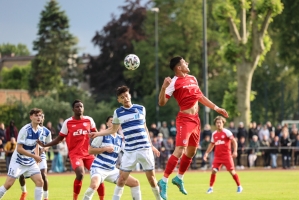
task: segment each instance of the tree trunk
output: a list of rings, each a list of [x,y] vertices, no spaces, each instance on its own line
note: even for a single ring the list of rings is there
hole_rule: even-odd
[[[240,114],[237,118],[238,123],[239,122],[243,122],[245,128],[248,128],[248,126],[250,122],[250,95],[252,79],[253,74],[254,70],[254,64],[249,62],[243,61],[244,62],[237,63],[237,80],[238,84],[237,91],[237,110]]]

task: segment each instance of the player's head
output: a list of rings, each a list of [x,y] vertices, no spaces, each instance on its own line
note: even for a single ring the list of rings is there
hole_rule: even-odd
[[[106,119],[106,125],[109,129],[113,124],[112,123],[113,116],[108,116]]]
[[[42,120],[42,116],[43,112],[42,109],[36,108],[32,108],[34,109],[31,109],[29,113],[30,117],[31,120],[33,124],[40,124]]]
[[[75,116],[79,116],[83,115],[84,110],[84,106],[81,100],[77,99],[72,103],[72,105],[73,111]]]
[[[219,130],[223,129],[225,122],[226,124],[226,119],[225,118],[221,116],[217,116],[214,120],[214,123],[217,129]]]
[[[184,60],[183,57],[179,56],[178,56],[176,57],[175,57],[170,60],[170,64],[169,65],[171,70],[173,70],[175,72],[180,71],[184,73],[189,73],[190,71],[188,67],[189,63]]]
[[[131,96],[129,92],[131,90],[126,86],[121,86],[116,89],[116,93],[118,102],[122,104],[123,106],[128,108],[132,106],[131,100]]]
[[[43,126],[43,124],[45,117],[44,119],[44,114],[42,114],[41,121],[39,124],[41,126]]]

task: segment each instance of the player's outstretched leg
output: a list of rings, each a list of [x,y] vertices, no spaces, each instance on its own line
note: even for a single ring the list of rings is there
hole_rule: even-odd
[[[184,187],[184,183],[182,179],[181,179],[177,176],[172,179],[172,183],[178,187],[181,193],[184,193],[182,194],[187,195],[187,192]]]

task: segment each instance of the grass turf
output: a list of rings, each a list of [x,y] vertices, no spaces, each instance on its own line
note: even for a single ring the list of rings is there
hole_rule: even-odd
[[[187,172],[184,177],[185,187],[188,192],[186,196],[180,193],[177,187],[171,184],[171,180],[169,180],[168,195],[168,200],[187,200],[208,199],[218,200],[222,199],[229,200],[239,199],[246,200],[264,200],[268,199],[275,200],[291,200],[298,199],[299,191],[298,193],[299,174],[299,170],[258,170],[238,171],[241,183],[244,189],[240,195],[235,192],[237,188],[234,181],[228,172],[223,170],[217,174],[214,190],[213,194],[206,194],[209,184],[210,172],[194,171]],[[72,172],[72,174],[48,174],[49,186],[49,199],[53,200],[68,199],[72,199],[73,183],[75,176]],[[141,184],[142,196],[143,200],[150,200],[154,199],[151,189],[147,181],[144,173],[132,173],[133,176],[139,180]],[[3,199],[6,200],[14,200],[19,199],[21,192],[19,184],[17,180],[10,190],[6,194]],[[32,181],[28,179],[26,181],[28,194],[27,199],[29,200],[34,199],[34,185]],[[112,195],[114,190],[114,184],[108,183],[106,182],[105,186],[106,192],[106,200],[112,199]],[[90,179],[88,172],[85,176],[79,199],[82,199],[85,191],[88,188]],[[126,187],[123,194],[122,199],[127,200],[131,199],[130,189]],[[0,177],[0,183],[2,186],[5,181],[6,176],[2,175]],[[157,173],[157,179],[162,178],[162,173]],[[98,199],[97,192],[92,199]],[[174,174],[169,178],[172,179]]]

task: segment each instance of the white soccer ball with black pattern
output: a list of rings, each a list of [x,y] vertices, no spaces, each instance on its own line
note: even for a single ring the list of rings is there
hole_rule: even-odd
[[[135,70],[139,67],[140,63],[140,60],[138,56],[134,54],[130,54],[126,56],[124,60],[124,64],[127,69],[131,70]]]

